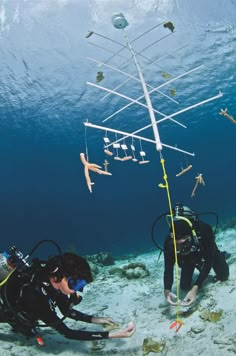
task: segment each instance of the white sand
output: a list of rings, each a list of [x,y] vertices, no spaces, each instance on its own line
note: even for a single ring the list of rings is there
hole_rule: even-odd
[[[7,325],[0,324],[0,341],[2,356],[31,355],[84,355],[143,355],[142,347],[144,338],[149,337],[159,342],[164,340],[165,346],[160,355],[175,355],[188,356],[196,354],[214,356],[231,355],[236,354],[236,283],[236,243],[235,230],[231,229],[218,235],[217,240],[220,249],[232,253],[229,260],[230,268],[230,279],[226,282],[211,283],[211,279],[214,274],[213,270],[199,295],[196,304],[198,308],[194,313],[186,318],[182,318],[184,324],[178,333],[168,328],[176,317],[176,309],[166,305],[163,293],[163,256],[157,261],[159,252],[144,254],[137,257],[116,262],[116,266],[121,266],[137,261],[145,263],[150,272],[150,276],[137,280],[129,280],[109,274],[110,267],[103,268],[94,282],[87,287],[83,300],[78,309],[87,313],[99,316],[110,316],[123,327],[131,320],[136,324],[137,330],[132,338],[103,340],[96,344],[96,342],[68,340],[51,329],[42,329],[42,333],[45,343],[43,347],[38,346],[34,340],[27,340],[22,336],[12,333]],[[200,314],[202,310],[207,308],[212,311],[224,310],[221,319],[215,323],[201,319]],[[102,330],[99,326],[77,322],[68,319],[67,324],[76,329],[83,328],[90,330]],[[156,355],[150,351],[149,355]],[[96,346],[101,349],[95,350]]]

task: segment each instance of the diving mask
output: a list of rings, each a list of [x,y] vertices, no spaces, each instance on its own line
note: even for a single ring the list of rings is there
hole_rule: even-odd
[[[82,292],[84,288],[87,284],[87,282],[83,279],[76,279],[78,280],[71,278],[73,277],[68,277],[67,283],[68,281],[68,287],[73,290],[75,291],[73,292]]]
[[[176,245],[177,253],[181,255],[188,255],[192,250],[193,243],[192,240],[192,236],[188,235],[190,236],[187,236],[182,239],[176,240]]]

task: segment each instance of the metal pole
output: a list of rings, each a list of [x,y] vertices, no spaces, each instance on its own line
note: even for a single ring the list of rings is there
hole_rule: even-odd
[[[129,48],[138,72],[139,77],[141,82],[144,94],[148,108],[150,118],[152,126],[154,136],[156,144],[156,148],[158,152],[162,150],[162,144],[160,138],[155,116],[150,97],[147,88],[144,78],[132,47],[129,41],[128,37],[123,29],[124,34],[128,48]]]

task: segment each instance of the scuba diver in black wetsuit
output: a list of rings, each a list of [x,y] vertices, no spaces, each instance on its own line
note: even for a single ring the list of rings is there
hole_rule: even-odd
[[[177,203],[173,213],[177,258],[178,264],[181,269],[180,288],[188,292],[181,304],[185,306],[189,306],[195,301],[197,293],[210,272],[211,268],[215,271],[217,280],[226,281],[229,276],[229,268],[225,258],[225,253],[219,251],[215,241],[215,237],[211,226],[199,220],[198,215],[209,214],[214,214],[212,213],[195,214],[190,208]],[[167,302],[171,305],[177,305],[176,296],[171,290],[173,283],[173,273],[175,261],[175,256],[172,226],[170,226],[170,233],[166,238],[164,242],[164,291]],[[192,285],[192,279],[195,268],[199,270],[199,275]],[[170,218],[170,215],[165,213],[158,217],[154,223],[153,228],[157,221],[164,216]],[[157,247],[161,249],[154,241]]]
[[[34,259],[30,266],[22,257],[18,264],[14,255],[12,260],[10,255],[4,257],[10,261],[8,266],[3,265],[2,260],[0,262],[0,272],[6,267],[12,267],[12,270],[0,285],[0,322],[10,324],[15,332],[19,332],[27,336],[35,336],[37,340],[37,326],[49,326],[56,330],[67,338],[78,340],[94,340],[112,338],[124,338],[131,337],[135,331],[135,325],[130,322],[125,329],[114,331],[90,331],[74,330],[67,327],[63,321],[66,317],[76,320],[103,325],[108,324],[115,326],[117,325],[111,318],[97,317],[84,314],[72,308],[82,300],[81,296],[77,296],[77,292],[81,292],[86,285],[92,281],[92,276],[89,264],[84,258],[72,253],[66,253],[50,258],[47,262]],[[54,309],[58,307],[64,316],[61,320]],[[44,324],[37,323],[40,319]]]

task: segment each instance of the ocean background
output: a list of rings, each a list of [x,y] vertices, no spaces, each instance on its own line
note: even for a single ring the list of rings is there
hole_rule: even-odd
[[[132,44],[137,53],[155,41],[160,40],[141,53],[153,61],[165,56],[157,65],[149,65],[143,57],[137,56],[146,82],[155,87],[169,80],[162,77],[161,71],[171,74],[172,78],[201,65],[200,69],[164,87],[162,92],[178,102],[178,104],[157,93],[150,95],[154,108],[168,115],[216,95],[221,91],[223,97],[177,116],[177,120],[188,127],[185,129],[168,120],[158,125],[161,142],[195,153],[195,157],[185,155],[164,147],[162,151],[169,183],[172,203],[180,202],[197,212],[212,211],[219,215],[219,225],[228,223],[235,218],[236,209],[235,205],[236,191],[235,146],[236,126],[218,112],[227,107],[236,120],[235,100],[236,96],[236,2],[232,0],[112,0],[9,0],[0,0],[0,166],[0,247],[2,251],[14,244],[26,255],[40,239],[52,239],[59,243],[63,250],[72,249],[83,255],[105,251],[117,255],[149,251],[154,248],[151,239],[151,230],[154,220],[161,214],[168,211],[167,193],[157,185],[164,182],[159,154],[152,143],[143,142],[142,147],[150,164],[142,165],[131,161],[119,162],[103,153],[103,131],[84,127],[84,121],[128,132],[132,132],[150,123],[147,109],[134,105],[103,124],[105,118],[128,103],[125,99],[112,95],[103,100],[104,92],[96,88],[86,85],[87,81],[96,83],[96,72],[103,70],[104,80],[97,84],[112,89],[125,79],[124,75],[90,61],[88,57],[104,62],[113,54],[109,51],[118,51],[121,47],[95,34],[86,40],[85,35],[91,30],[125,44],[122,32],[111,25],[111,16],[122,11],[129,23],[126,31],[131,41],[154,26],[171,20],[176,28],[174,33],[161,25]],[[102,176],[92,173],[93,193],[88,191],[80,158],[80,152],[86,153],[87,147],[90,162],[103,166],[105,158],[109,161],[109,170],[113,176]],[[133,98],[142,95],[140,83],[132,80],[116,91]],[[195,198],[190,198],[198,173],[203,175],[206,185],[198,187]],[[131,62],[119,68],[132,75],[136,75],[135,67]],[[194,168],[180,177],[175,177],[177,173],[189,163]],[[37,254],[55,253],[55,248],[44,245]],[[165,227],[160,226],[156,233],[156,239],[161,240],[165,234]],[[125,60],[117,57],[107,64],[118,67]],[[143,136],[153,139],[152,130],[145,130]],[[137,157],[139,152],[139,140],[135,144]],[[169,95],[171,88],[176,90],[176,96]],[[122,56],[129,57],[128,51],[123,51]],[[112,141],[114,134],[107,134]],[[126,145],[131,145],[130,140],[126,139]]]

